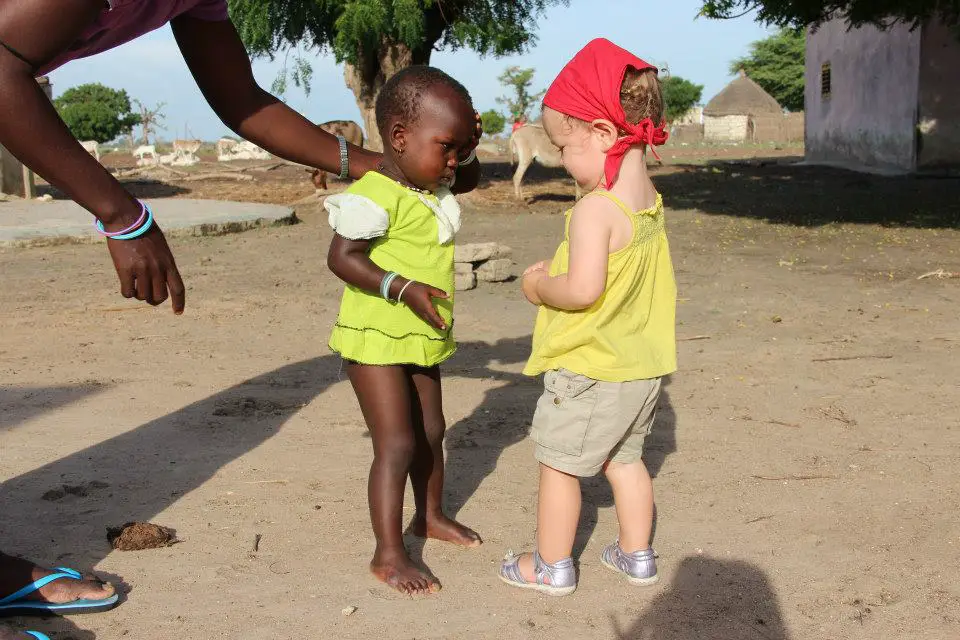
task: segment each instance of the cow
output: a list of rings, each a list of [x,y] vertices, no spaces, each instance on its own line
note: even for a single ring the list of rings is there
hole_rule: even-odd
[[[510,141],[511,153],[511,160],[515,151],[518,163],[513,179],[516,198],[523,200],[521,183],[525,173],[534,160],[546,167],[554,168],[562,166],[560,149],[551,143],[541,124],[529,124],[517,128],[511,135]],[[580,186],[576,184],[575,197],[578,201],[581,196]]]
[[[239,142],[231,138],[223,137],[218,140],[216,145],[218,161],[223,162],[232,160],[231,155],[235,150]]]
[[[201,146],[203,141],[196,139],[175,139],[173,142],[173,153],[175,154],[182,153],[188,155],[195,155]]]
[[[323,130],[335,135],[342,135],[348,143],[361,147],[363,146],[363,134],[362,130],[358,124],[352,121],[344,120],[334,120],[318,125]],[[306,169],[311,175],[312,181],[317,191],[326,191],[327,187],[326,172],[319,169]]]
[[[159,157],[156,152],[155,145],[140,145],[133,151],[133,155],[137,160],[138,166],[145,166],[149,164],[159,164]],[[146,161],[146,156],[150,156],[150,160]]]
[[[99,144],[96,140],[89,140],[87,141],[82,141],[81,144],[86,151],[95,158],[98,162],[100,161]]]

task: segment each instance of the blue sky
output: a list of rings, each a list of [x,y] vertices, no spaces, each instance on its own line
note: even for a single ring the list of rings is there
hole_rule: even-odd
[[[434,53],[431,63],[462,81],[471,93],[478,111],[499,107],[494,99],[504,92],[496,79],[505,67],[513,65],[536,68],[535,89],[543,89],[575,53],[593,37],[606,37],[655,65],[668,65],[671,73],[704,85],[704,102],[717,93],[731,78],[728,69],[729,61],[746,53],[750,42],[766,37],[771,31],[747,17],[730,21],[712,21],[695,18],[701,3],[696,0],[571,0],[569,7],[551,7],[539,22],[538,41],[527,53],[503,58],[484,58],[478,62],[476,54],[468,50]],[[159,133],[163,138],[194,137],[211,140],[229,132],[207,106],[187,70],[168,27],[96,57],[74,61],[51,74],[55,96],[71,86],[96,81],[122,90],[148,105],[165,102],[166,130]],[[286,102],[315,122],[337,119],[361,120],[352,93],[345,87],[342,71],[330,55],[310,54],[314,70],[313,88],[309,97],[291,85]],[[269,88],[282,64],[278,61],[255,60],[254,73],[264,87]]]

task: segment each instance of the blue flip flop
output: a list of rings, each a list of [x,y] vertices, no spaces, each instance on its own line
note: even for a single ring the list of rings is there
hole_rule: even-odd
[[[40,632],[27,630],[23,632],[32,636],[38,640],[50,640],[48,636]]]
[[[82,575],[76,570],[59,566],[55,572],[37,580],[12,594],[0,599],[0,616],[28,615],[64,615],[102,612],[113,608],[118,601],[119,597],[116,593],[107,598],[99,599],[81,599],[66,603],[51,603],[43,601],[25,599],[26,596],[55,580],[64,579],[83,580]]]

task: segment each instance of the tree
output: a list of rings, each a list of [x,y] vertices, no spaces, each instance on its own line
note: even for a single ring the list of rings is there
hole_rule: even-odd
[[[955,0],[847,0],[843,1],[831,0],[704,0],[700,15],[708,18],[725,19],[740,17],[756,11],[756,19],[763,23],[786,27],[803,28],[809,26],[815,27],[833,18],[840,18],[846,21],[851,28],[870,24],[883,28],[896,23],[905,23],[915,28],[928,19],[938,17],[949,25],[960,26],[960,3]]]
[[[73,135],[80,141],[95,140],[100,143],[109,142],[139,123],[139,116],[131,112],[131,103],[126,91],[113,89],[98,83],[92,83],[70,88],[54,101],[55,107]]]
[[[142,144],[146,145],[151,144],[149,140],[152,135],[156,141],[156,130],[165,128],[161,123],[165,119],[165,115],[162,110],[165,106],[164,102],[158,103],[152,110],[138,100],[134,100],[139,112],[139,124],[141,128],[141,138]]]
[[[678,76],[668,76],[661,81],[661,89],[665,107],[665,117],[668,123],[683,117],[689,110],[701,100],[703,85],[696,84]]]
[[[495,110],[491,109],[481,114],[481,118],[484,134],[496,135],[502,132],[506,125],[507,119],[503,114]]]
[[[535,41],[536,21],[548,5],[567,4],[565,0],[228,0],[231,16],[251,54],[271,57],[280,51],[298,47],[332,52],[339,62],[345,63],[344,73],[347,86],[353,91],[362,115],[369,144],[374,149],[382,148],[374,112],[376,97],[386,80],[403,68],[416,64],[428,64],[435,49],[468,47],[481,55],[500,56],[523,51]],[[295,61],[302,74],[299,55]]]
[[[512,92],[512,95],[502,96],[495,100],[499,103],[505,105],[514,123],[524,122],[529,119],[531,109],[542,100],[545,90],[535,94],[529,93],[535,69],[529,68],[523,69],[513,66],[508,68],[497,78],[503,86]]]
[[[791,28],[783,28],[775,35],[751,44],[749,55],[731,62],[730,67],[731,73],[736,73],[741,69],[784,107],[791,111],[803,111],[804,105],[805,68],[805,37],[802,31]]]

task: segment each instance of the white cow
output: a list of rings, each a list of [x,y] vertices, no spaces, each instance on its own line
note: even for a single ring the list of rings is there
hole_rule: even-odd
[[[91,155],[95,157],[98,162],[100,161],[99,146],[98,142],[94,140],[89,140],[87,141],[82,141],[81,144],[86,151]]]
[[[227,162],[235,160],[267,160],[271,158],[271,154],[251,142],[245,140],[237,143],[233,146],[223,145],[224,154],[218,154],[218,160],[222,162]],[[218,144],[218,148],[221,148],[220,143],[227,139],[222,139]]]
[[[223,137],[217,141],[216,145],[218,161],[222,162],[226,162],[233,159],[231,155],[237,146],[238,142],[231,138]]]
[[[141,145],[136,148],[133,152],[133,156],[139,160],[143,159],[148,155],[155,158],[157,155],[155,145]]]
[[[517,156],[518,166],[513,179],[515,190],[515,196],[519,199],[523,199],[521,185],[523,177],[532,162],[536,160],[543,166],[553,168],[562,167],[561,154],[559,148],[552,144],[541,125],[528,124],[518,128],[514,131],[510,138],[511,162],[514,151]],[[575,197],[579,200],[581,193],[580,187],[577,183]]]

